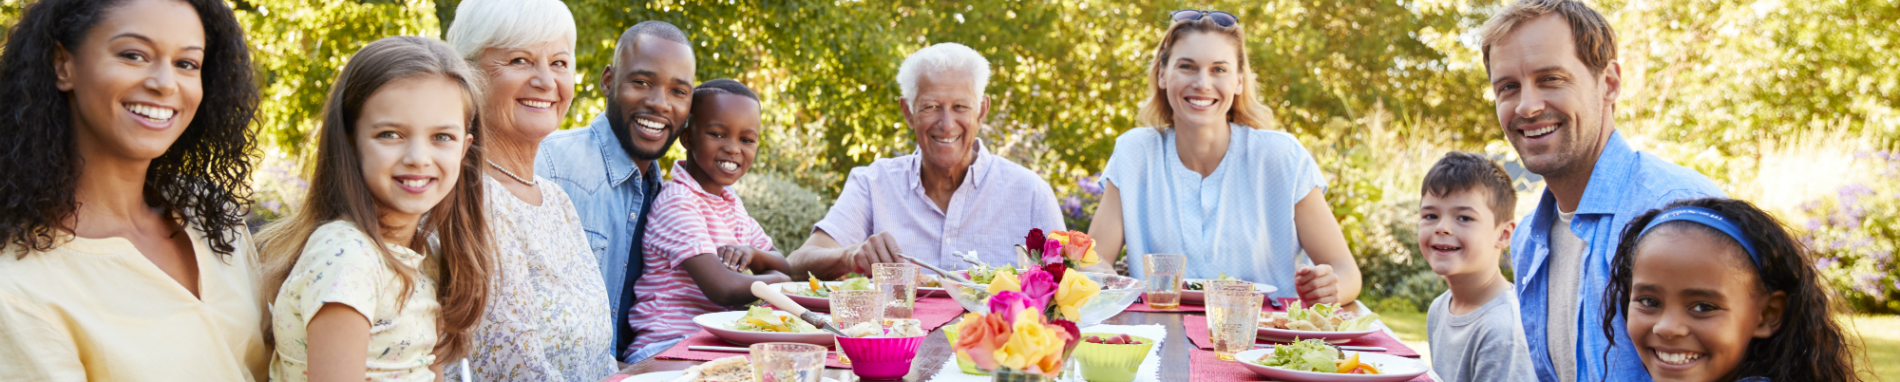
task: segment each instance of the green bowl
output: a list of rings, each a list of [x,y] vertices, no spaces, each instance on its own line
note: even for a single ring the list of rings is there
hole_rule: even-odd
[[[1090,382],[1127,382],[1135,379],[1137,370],[1155,344],[1153,339],[1135,336],[1130,337],[1143,343],[1138,345],[1116,345],[1091,343],[1085,341],[1079,344],[1074,353],[1074,360],[1081,362],[1082,378]],[[1093,335],[1107,337],[1116,335],[1105,333],[1082,333],[1083,338]]]

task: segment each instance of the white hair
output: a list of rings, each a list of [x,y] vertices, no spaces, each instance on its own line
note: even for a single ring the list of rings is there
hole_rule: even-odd
[[[574,49],[577,33],[573,15],[564,3],[558,0],[466,0],[459,4],[447,34],[447,41],[464,59],[474,60],[487,48],[509,49],[526,47],[551,41],[563,42],[571,53]]]
[[[983,94],[991,74],[989,62],[979,53],[973,49],[959,43],[940,43],[913,52],[903,61],[898,70],[896,79],[901,89],[902,99],[911,102],[912,111],[916,110],[915,99],[919,91],[918,82],[925,74],[936,75],[954,71],[970,75],[974,82],[974,88],[980,98]]]

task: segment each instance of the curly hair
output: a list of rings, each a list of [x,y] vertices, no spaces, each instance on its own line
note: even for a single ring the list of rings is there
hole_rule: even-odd
[[[1615,342],[1614,319],[1627,315],[1632,288],[1634,255],[1642,239],[1643,229],[1663,211],[1679,207],[1700,207],[1716,211],[1736,222],[1758,249],[1762,258],[1758,276],[1767,291],[1784,291],[1788,300],[1781,314],[1779,329],[1767,338],[1753,339],[1747,346],[1743,360],[1725,381],[1750,376],[1763,376],[1775,381],[1858,381],[1853,352],[1841,324],[1837,321],[1829,290],[1825,288],[1809,251],[1791,235],[1785,226],[1769,214],[1744,201],[1721,198],[1704,198],[1678,201],[1639,216],[1626,225],[1612,261],[1610,280],[1603,298],[1604,312],[1601,329],[1611,341]],[[1667,222],[1663,226],[1681,225],[1726,238],[1726,234],[1709,227],[1683,222]]]
[[[68,224],[77,212],[76,185],[83,166],[75,151],[73,108],[66,95],[57,88],[53,59],[60,46],[71,50],[83,44],[85,35],[123,0],[41,0],[28,6],[10,31],[0,61],[0,106],[0,130],[14,137],[0,144],[0,169],[7,169],[0,179],[0,247],[21,247],[20,255],[50,250],[59,244],[59,238],[75,229]],[[196,116],[164,154],[150,162],[142,190],[145,202],[167,216],[178,215],[207,236],[213,250],[223,257],[233,253],[240,233],[230,228],[241,226],[249,200],[250,156],[254,143],[249,129],[259,98],[244,32],[229,7],[221,0],[186,0],[198,14],[206,34],[205,59],[202,67],[205,89]]]

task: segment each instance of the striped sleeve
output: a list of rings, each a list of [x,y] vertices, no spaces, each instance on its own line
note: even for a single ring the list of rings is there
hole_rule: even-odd
[[[698,203],[690,191],[679,187],[668,187],[657,197],[652,208],[643,241],[646,253],[650,256],[661,256],[665,263],[672,267],[680,267],[687,259],[702,254],[715,253],[716,249],[706,222],[699,210]]]

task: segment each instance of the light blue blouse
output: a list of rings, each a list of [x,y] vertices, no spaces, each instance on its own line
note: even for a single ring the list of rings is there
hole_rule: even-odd
[[[1293,297],[1295,262],[1301,249],[1294,220],[1294,205],[1315,189],[1325,187],[1324,177],[1309,151],[1288,133],[1256,129],[1230,123],[1232,133],[1227,152],[1213,172],[1205,178],[1184,166],[1177,152],[1174,129],[1135,128],[1120,135],[1100,181],[1117,187],[1121,198],[1129,272],[1139,278],[1143,273],[1142,255],[1154,253],[1186,254],[1189,259],[1185,278],[1213,278],[1220,274],[1277,287],[1276,297]]]

